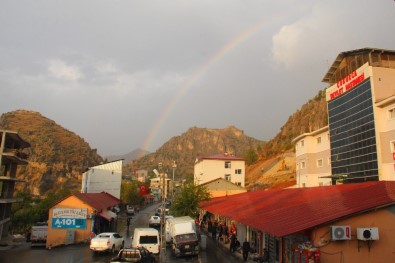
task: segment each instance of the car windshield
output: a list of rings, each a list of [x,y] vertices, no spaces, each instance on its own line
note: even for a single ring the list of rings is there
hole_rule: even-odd
[[[175,237],[177,243],[178,242],[182,242],[193,241],[197,239],[195,233],[189,233],[191,234],[187,234],[179,235]]]
[[[110,235],[104,234],[105,235],[100,235],[97,237],[102,238],[110,238]]]
[[[156,244],[158,241],[158,237],[156,236],[141,236],[140,239],[140,244]]]

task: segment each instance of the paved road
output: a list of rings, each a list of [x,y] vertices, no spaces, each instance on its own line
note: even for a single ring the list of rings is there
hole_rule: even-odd
[[[107,253],[101,253],[93,255],[90,251],[89,244],[82,244],[57,247],[50,250],[43,248],[31,248],[29,243],[24,242],[15,247],[7,249],[0,249],[0,262],[3,263],[109,263],[111,259],[114,255]],[[198,257],[173,258],[170,249],[167,249],[166,258],[161,262],[172,263],[190,262],[193,263],[239,263],[243,261],[231,255],[212,240],[212,239],[207,238],[207,245],[205,250],[202,250]],[[131,235],[135,227],[147,227],[149,218],[154,212],[157,205],[153,205],[144,209],[134,216],[131,223],[128,231],[126,227],[126,216],[120,216],[118,226],[119,231],[125,238],[125,245],[130,247],[131,241]]]

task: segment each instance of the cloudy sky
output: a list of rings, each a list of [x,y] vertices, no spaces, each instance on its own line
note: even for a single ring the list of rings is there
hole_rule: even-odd
[[[36,111],[82,137],[103,156],[127,153],[138,148],[155,151],[172,137],[180,135],[192,127],[211,128],[223,128],[233,124],[247,135],[264,141],[273,138],[291,115],[327,85],[320,82],[339,52],[369,47],[395,50],[395,0],[331,0],[86,0],[43,0],[29,1],[2,0],[0,11],[0,114],[20,109]]]

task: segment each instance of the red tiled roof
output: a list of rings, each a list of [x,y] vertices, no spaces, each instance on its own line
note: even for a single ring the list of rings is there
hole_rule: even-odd
[[[105,192],[100,192],[102,193],[74,193],[73,195],[75,196],[82,201],[86,203],[94,208],[98,211],[104,210],[110,207],[112,207],[120,203],[120,199],[117,198],[110,194]]]
[[[220,215],[278,237],[286,236],[295,233],[360,212],[376,208],[380,206],[384,206],[395,204],[395,181],[380,181],[376,182],[371,182],[307,188],[260,190],[230,196],[214,198],[212,200],[200,203],[199,207],[212,213]]]

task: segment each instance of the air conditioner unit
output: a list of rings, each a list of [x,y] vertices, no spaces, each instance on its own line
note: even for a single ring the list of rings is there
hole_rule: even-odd
[[[376,227],[365,227],[363,228],[357,228],[357,239],[366,241],[369,240],[379,240],[379,235],[378,228]]]
[[[351,240],[351,227],[349,226],[331,226],[331,240]]]

